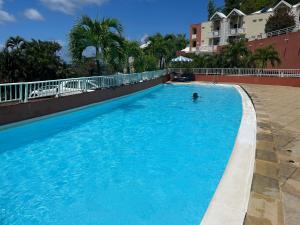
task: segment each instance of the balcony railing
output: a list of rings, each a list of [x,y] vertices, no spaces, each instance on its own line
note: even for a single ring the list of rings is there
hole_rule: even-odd
[[[205,75],[210,76],[210,75],[227,76],[248,76],[269,77],[295,77],[300,78],[300,69],[267,69],[247,68],[173,68],[168,70],[170,72],[183,73],[187,72],[197,74]]]
[[[245,34],[245,28],[231,28],[230,31],[230,35],[238,35]]]
[[[298,23],[296,26],[286,27],[288,28],[281,29],[274,31],[266,33],[261,34],[254,37],[251,37],[247,39],[250,41],[258,39],[262,39],[275,36],[281,35],[293,32],[296,32],[300,30],[300,26]]]
[[[210,38],[215,37],[220,37],[220,30],[214,30],[216,31],[212,31],[209,33],[209,37],[212,37]]]
[[[17,102],[27,102],[28,100],[47,97],[57,97],[78,94],[82,93],[96,91],[94,90],[104,89],[143,82],[157,78],[167,74],[167,70],[162,70],[156,71],[130,74],[119,74],[108,76],[100,76],[90,77],[76,78],[57,80],[53,80],[32,82],[12,83],[8,83],[0,84],[0,103]]]
[[[211,46],[206,46],[192,47],[190,50],[191,53],[212,53],[217,51],[218,49],[218,45],[209,45]]]

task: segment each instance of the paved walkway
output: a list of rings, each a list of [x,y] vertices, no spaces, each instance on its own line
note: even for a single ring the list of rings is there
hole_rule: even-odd
[[[242,85],[250,95],[256,108],[258,124],[257,143],[256,164],[248,212],[245,221],[245,225],[300,225],[300,88],[275,86],[251,85]]]

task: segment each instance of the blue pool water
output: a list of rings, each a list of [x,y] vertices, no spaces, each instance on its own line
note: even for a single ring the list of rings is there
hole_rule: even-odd
[[[0,225],[32,225],[37,224],[48,225],[194,225],[199,224],[217,187],[233,148],[242,115],[241,97],[235,88],[215,86],[185,86],[161,85],[161,86],[127,97],[90,107],[77,111],[29,123],[16,127],[0,131]],[[203,97],[194,103],[191,97],[193,92],[197,92]]]

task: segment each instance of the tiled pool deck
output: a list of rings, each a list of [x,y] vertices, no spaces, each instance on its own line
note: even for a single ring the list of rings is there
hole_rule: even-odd
[[[254,103],[257,115],[257,144],[255,169],[248,212],[245,221],[245,225],[298,225],[300,220],[300,88],[290,87],[254,85],[242,85],[251,97]]]

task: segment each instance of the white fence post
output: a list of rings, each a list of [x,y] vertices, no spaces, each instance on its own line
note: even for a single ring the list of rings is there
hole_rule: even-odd
[[[25,87],[24,98],[24,103],[28,102],[28,83],[25,83]]]

